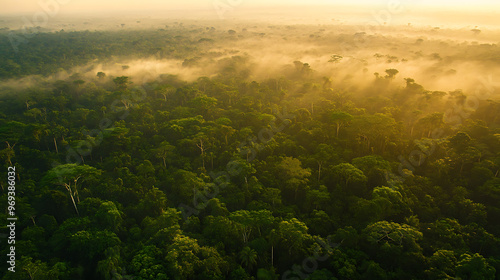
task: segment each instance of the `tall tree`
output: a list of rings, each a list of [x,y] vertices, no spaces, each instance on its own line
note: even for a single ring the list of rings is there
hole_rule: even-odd
[[[51,169],[45,176],[42,180],[47,184],[51,184],[64,186],[68,192],[71,199],[76,212],[79,215],[77,204],[80,202],[80,198],[78,190],[79,189],[78,185],[82,183],[83,181],[91,179],[96,176],[101,174],[103,172],[95,168],[87,165],[67,164],[62,164],[64,165],[59,165]]]

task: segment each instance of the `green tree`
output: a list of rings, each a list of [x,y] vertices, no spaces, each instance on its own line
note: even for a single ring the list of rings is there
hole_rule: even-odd
[[[402,272],[401,276],[406,275],[408,278],[411,274],[422,275],[425,262],[420,245],[423,235],[420,231],[408,225],[385,221],[380,221],[366,227],[363,231],[364,238],[369,245],[364,251],[370,252],[375,261],[381,264],[382,268],[397,267],[401,268]]]
[[[120,264],[121,260],[120,253],[120,246],[112,247],[106,249],[104,253],[105,259],[98,262],[97,267],[97,272],[102,275],[105,280],[119,279],[123,278],[121,274],[123,270]]]
[[[484,257],[477,253],[472,255],[468,254],[464,254],[460,256],[460,259],[457,264],[456,271],[456,275],[462,279],[480,279],[491,280],[495,279],[495,274],[496,270],[491,266],[488,263]]]
[[[157,157],[162,159],[164,167],[166,168],[166,160],[171,154],[175,149],[175,146],[171,145],[166,141],[163,141],[157,149],[156,148],[155,154]]]
[[[167,252],[165,258],[168,265],[168,271],[172,278],[177,279],[188,279],[193,278],[196,276],[211,279],[223,279],[227,264],[215,249],[210,247],[200,246],[196,240],[186,236],[178,235],[173,240],[172,244],[167,247]]]
[[[456,266],[457,264],[457,260],[453,251],[445,250],[437,250],[432,256],[428,258],[430,268],[427,270],[425,272],[428,277],[432,279],[454,279]]]
[[[245,266],[248,269],[246,270],[251,270],[253,266],[257,264],[257,252],[249,247],[247,246],[245,246],[239,254],[239,257],[241,261],[241,264]]]
[[[123,213],[119,211],[114,202],[108,201],[102,203],[97,211],[95,215],[97,219],[102,226],[102,228],[110,230],[116,233],[122,225],[123,219],[122,217]]]
[[[338,137],[339,133],[341,127],[345,127],[353,118],[353,116],[348,113],[341,111],[333,111],[331,115],[331,120],[335,123],[336,127],[336,137]]]
[[[229,218],[230,219],[235,222],[237,227],[241,233],[242,239],[245,244],[250,240],[250,236],[253,230],[257,230],[261,235],[261,228],[269,225],[273,222],[274,218],[269,210],[250,211],[246,210],[239,210],[230,213]]]
[[[114,247],[120,245],[121,241],[116,234],[106,230],[102,231],[90,230],[91,231],[83,230],[75,233],[69,237],[70,244],[69,251],[76,253],[84,260],[91,260],[95,258],[99,258],[103,256],[106,249],[110,247]]]
[[[106,77],[106,74],[103,72],[98,72],[96,76],[100,79],[98,80],[101,80]]]
[[[387,75],[384,77],[387,79],[394,79],[395,77],[399,72],[397,69],[386,69],[385,71]]]
[[[374,187],[383,185],[387,183],[386,176],[391,170],[391,166],[389,162],[385,160],[380,156],[372,155],[361,157],[352,159],[352,165],[361,170],[366,177],[370,187]]]
[[[364,188],[365,182],[366,184],[367,179],[363,172],[351,164],[347,163],[342,163],[335,166],[332,171],[333,175],[337,182],[342,182],[342,186],[347,193],[359,195],[365,195],[366,190]]]
[[[120,91],[124,91],[127,90],[129,83],[130,85],[129,78],[130,77],[125,76],[121,76],[113,79],[114,84],[115,82],[116,88],[116,89]]]
[[[140,280],[166,280],[170,279],[166,273],[166,269],[163,265],[163,262],[161,261],[162,255],[161,250],[156,247],[152,245],[144,246],[140,251],[136,253],[131,262],[131,267],[133,271],[133,275]]]
[[[339,157],[338,156],[336,151],[335,148],[330,145],[322,143],[317,146],[316,151],[316,152],[313,156],[313,157],[316,161],[318,165],[318,182],[320,182],[321,178],[321,172],[323,167],[327,164],[332,164],[337,162]]]
[[[312,237],[307,233],[308,227],[304,223],[293,217],[292,219],[279,222],[277,229],[272,230],[272,234],[280,246],[287,251],[289,255],[294,255],[303,253],[305,249],[305,243]]]
[[[67,164],[62,164],[64,165],[59,165],[51,169],[45,176],[43,180],[46,184],[50,184],[61,185],[65,187],[71,199],[76,212],[79,215],[77,205],[80,201],[80,197],[78,191],[78,183],[89,179],[102,173],[101,171],[93,167],[87,165]]]
[[[302,168],[300,160],[292,157],[285,157],[281,159],[278,165],[278,175],[284,184],[284,188],[293,190],[294,195],[294,199],[296,202],[298,195],[299,189],[307,189],[308,178],[311,174],[310,170],[306,168]]]

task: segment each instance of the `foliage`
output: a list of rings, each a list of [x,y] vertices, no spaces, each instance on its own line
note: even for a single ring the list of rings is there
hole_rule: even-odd
[[[208,59],[213,67],[211,75],[188,81],[167,73],[143,80],[138,75],[112,74],[91,70],[93,75],[72,75],[56,82],[47,76],[33,87],[3,89],[0,99],[1,167],[16,166],[16,195],[18,272],[3,274],[2,279],[278,279],[290,272],[303,279],[498,279],[500,271],[500,178],[500,129],[498,100],[482,101],[462,126],[447,122],[446,109],[468,98],[466,92],[429,92],[409,77],[405,88],[390,84],[399,78],[397,69],[389,69],[365,90],[344,86],[338,79],[320,76],[309,63],[290,61],[276,77],[258,78],[249,55],[216,54],[212,45],[238,39],[247,32],[179,27],[161,30],[36,33],[30,43],[18,46],[23,55],[14,55],[6,40],[0,40],[0,78],[18,78],[33,74],[48,75],[93,61],[104,63],[110,56],[180,59],[186,72]],[[333,54],[328,64],[336,68],[352,58]],[[2,182],[0,205],[6,210],[8,186]],[[121,73],[132,73],[135,67],[124,65]]]

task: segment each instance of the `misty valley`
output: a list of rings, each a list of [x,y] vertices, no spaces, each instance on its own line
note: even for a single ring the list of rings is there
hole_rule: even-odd
[[[329,23],[276,22],[261,20],[170,20],[149,18],[97,21],[78,19],[51,27],[15,28],[9,18],[0,21],[0,164],[5,176],[1,179],[0,220],[9,221],[3,229],[1,279],[164,279],[310,279],[500,279],[500,30],[477,27],[456,28],[417,24],[367,26],[333,21]]]

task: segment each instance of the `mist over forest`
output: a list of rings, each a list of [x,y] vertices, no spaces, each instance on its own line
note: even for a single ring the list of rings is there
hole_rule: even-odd
[[[387,5],[301,8],[294,7],[261,9],[227,4],[218,8],[215,1],[214,10],[194,10],[76,13],[72,15],[47,15],[46,21],[36,23],[32,14],[2,14],[0,18],[0,163],[7,176],[0,183],[0,221],[16,217],[15,228],[3,226],[0,250],[5,259],[0,266],[0,279],[312,279],[500,279],[500,30],[495,13],[469,13],[461,9],[445,15],[437,10],[399,10]]]

